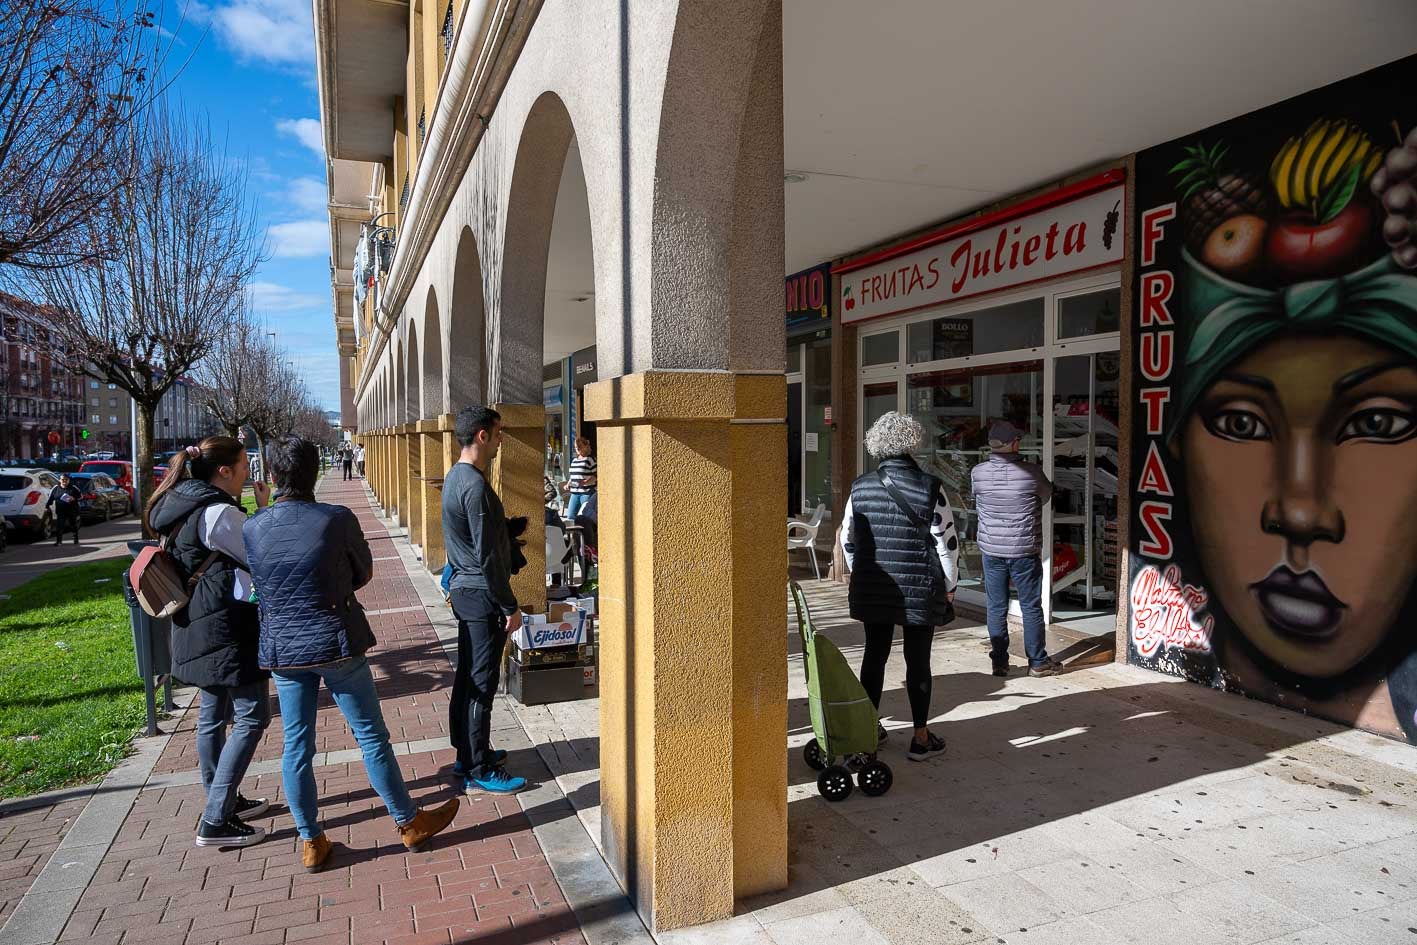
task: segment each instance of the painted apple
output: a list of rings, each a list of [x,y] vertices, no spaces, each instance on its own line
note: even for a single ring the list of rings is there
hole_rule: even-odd
[[[1206,239],[1201,251],[1201,260],[1208,266],[1223,275],[1236,278],[1242,278],[1252,273],[1263,259],[1268,222],[1261,217],[1251,214],[1243,214],[1228,219],[1215,228]]]
[[[1327,222],[1318,223],[1307,213],[1292,214],[1282,218],[1270,227],[1266,248],[1266,254],[1275,274],[1285,281],[1330,278],[1352,271],[1371,240],[1373,229],[1373,210],[1367,201],[1355,200]]]

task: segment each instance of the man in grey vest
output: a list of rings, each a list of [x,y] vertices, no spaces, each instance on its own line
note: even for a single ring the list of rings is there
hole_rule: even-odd
[[[1010,581],[1016,590],[1023,618],[1025,651],[1029,664],[1029,676],[1055,676],[1061,666],[1047,655],[1042,611],[1041,506],[1052,498],[1053,486],[1038,464],[1024,462],[1019,452],[1022,432],[1006,419],[993,422],[987,435],[992,452],[989,459],[971,470],[972,490],[978,518],[977,542],[982,554],[983,577],[987,598],[987,624],[990,637],[993,674],[1007,677],[1009,637],[1007,623]]]

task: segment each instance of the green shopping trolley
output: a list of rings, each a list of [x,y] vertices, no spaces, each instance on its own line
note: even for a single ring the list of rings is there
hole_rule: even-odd
[[[810,714],[814,736],[803,748],[804,761],[818,773],[817,783],[820,794],[829,801],[841,801],[848,797],[853,790],[852,771],[863,793],[872,797],[884,795],[893,784],[893,775],[889,766],[878,759],[877,712],[845,657],[833,642],[814,630],[802,589],[796,581],[789,581],[789,589],[797,612]]]

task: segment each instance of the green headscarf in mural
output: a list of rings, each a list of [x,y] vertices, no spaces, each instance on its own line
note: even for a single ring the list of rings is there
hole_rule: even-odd
[[[1224,278],[1182,250],[1185,314],[1181,317],[1194,325],[1185,344],[1179,403],[1169,433],[1174,437],[1204,390],[1230,365],[1279,333],[1350,333],[1402,352],[1417,362],[1417,275],[1401,269],[1389,254],[1361,270],[1332,279],[1307,281],[1273,289],[1250,286]]]

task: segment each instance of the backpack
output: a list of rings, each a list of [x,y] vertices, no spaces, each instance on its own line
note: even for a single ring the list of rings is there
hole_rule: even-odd
[[[146,547],[140,551],[129,571],[129,580],[140,607],[149,617],[168,618],[190,603],[190,594],[203,574],[221,553],[213,550],[186,582],[182,580],[178,563],[167,548],[182,526],[178,525],[156,545]]]

